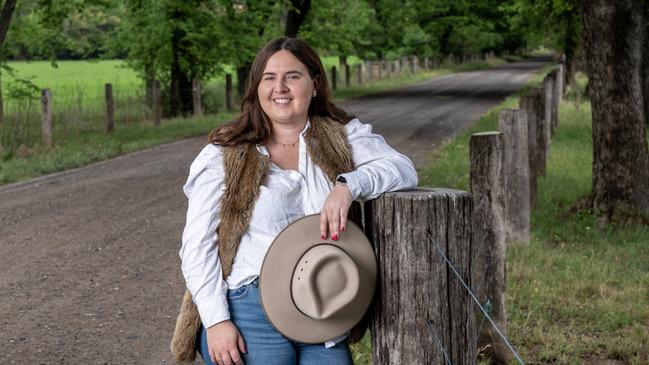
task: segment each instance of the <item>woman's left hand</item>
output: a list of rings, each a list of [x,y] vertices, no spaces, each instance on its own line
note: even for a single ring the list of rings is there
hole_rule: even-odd
[[[348,187],[340,185],[336,185],[326,198],[323,208],[321,212],[320,221],[321,238],[326,240],[328,231],[331,235],[331,239],[337,241],[340,236],[340,232],[344,231],[346,225],[348,212],[352,202],[352,196]]]

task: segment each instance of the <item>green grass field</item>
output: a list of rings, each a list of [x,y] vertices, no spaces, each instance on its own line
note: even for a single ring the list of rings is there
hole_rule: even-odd
[[[588,210],[574,211],[570,209],[578,200],[590,194],[592,154],[591,133],[591,110],[589,101],[577,101],[573,91],[566,96],[561,106],[559,127],[552,139],[546,177],[539,180],[539,204],[532,214],[532,239],[530,245],[509,247],[507,253],[507,308],[509,320],[508,336],[528,364],[649,364],[649,226],[611,226],[603,230],[597,229],[595,216]],[[469,137],[473,133],[498,129],[497,116],[502,108],[517,108],[518,97],[511,97],[484,117],[470,130],[445,144],[436,151],[433,164],[420,175],[420,184],[424,186],[446,187],[467,190],[469,182]],[[585,81],[582,77],[579,84],[583,88]]]

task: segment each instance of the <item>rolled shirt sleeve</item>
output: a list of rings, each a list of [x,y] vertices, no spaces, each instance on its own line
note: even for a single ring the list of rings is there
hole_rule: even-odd
[[[179,254],[182,261],[181,267],[188,288],[198,309],[203,325],[208,328],[216,323],[230,319],[226,296],[227,284],[222,276],[222,270],[217,247],[217,237],[216,229],[219,223],[219,209],[224,187],[224,175],[222,157],[222,153],[219,147],[212,145],[207,145],[199,154],[191,165],[188,179],[182,190],[188,198],[188,207],[185,226],[182,237],[182,246]]]
[[[389,146],[381,135],[372,133],[372,125],[364,124],[357,119],[353,119],[346,126],[349,142],[352,152],[355,170],[341,175],[347,180],[347,184],[354,200],[368,200],[373,199],[386,192],[415,188],[418,183],[417,173],[410,159]]]

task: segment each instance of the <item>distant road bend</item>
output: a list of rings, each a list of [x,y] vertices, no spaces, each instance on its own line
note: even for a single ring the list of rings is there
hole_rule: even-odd
[[[181,190],[187,176],[190,163],[206,143],[206,136],[177,142],[83,167],[0,188],[0,364],[150,364],[173,363],[168,347],[184,287],[178,255],[186,208],[186,200]],[[549,63],[550,59],[531,59],[485,70],[445,76],[415,86],[341,103],[342,107],[375,127],[394,147],[410,156],[419,169],[426,164],[432,150],[444,139],[467,127],[486,111],[525,84],[535,72]]]

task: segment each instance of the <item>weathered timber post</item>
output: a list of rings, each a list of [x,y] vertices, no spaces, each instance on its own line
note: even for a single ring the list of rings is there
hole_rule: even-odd
[[[332,89],[334,92],[337,88],[337,73],[336,66],[332,66],[331,73],[331,79]]]
[[[366,70],[367,78],[366,78],[370,83],[373,79],[373,62],[368,60],[365,64],[366,64]]]
[[[362,84],[362,64],[357,64],[356,67],[356,72],[357,84],[360,85]]]
[[[111,133],[114,129],[114,102],[112,84],[108,83],[105,86],[105,90],[106,112],[106,132]]]
[[[559,102],[559,104],[562,100],[565,88],[565,67],[563,63],[560,63],[557,67],[558,72],[557,79],[558,82],[556,84],[558,90],[557,91]]]
[[[226,110],[230,113],[233,109],[233,104],[232,100],[233,92],[233,86],[232,75],[230,74],[226,74]]]
[[[488,300],[492,305],[492,318],[500,330],[504,333],[506,328],[505,284],[506,272],[505,214],[504,136],[501,132],[487,132],[472,134],[470,141],[470,180],[471,190],[474,200],[473,229],[474,255],[475,259],[472,274],[476,297],[484,305]],[[508,353],[506,346],[491,325],[487,321],[479,330],[477,349],[489,345],[494,349],[491,353],[493,358],[501,363],[507,363]]]
[[[156,79],[153,82],[152,94],[153,98],[153,119],[154,125],[159,126],[161,121],[162,108],[161,101],[161,88],[160,81]]]
[[[203,115],[202,98],[202,88],[200,80],[197,76],[192,79],[192,85],[193,107],[193,116],[198,117]]]
[[[546,124],[547,101],[546,97],[545,88],[542,86],[532,89],[532,95],[536,100],[534,104],[536,107],[536,127],[537,139],[536,150],[537,154],[535,159],[537,163],[536,167],[538,168],[536,176],[545,176],[546,172],[546,168],[549,145],[549,125]]]
[[[554,135],[555,130],[558,125],[558,120],[559,96],[559,72],[558,68],[553,68],[546,77],[549,77],[552,82],[551,95],[552,93],[551,116],[551,135]]]
[[[381,81],[383,77],[383,69],[384,61],[381,60],[377,62],[378,74],[378,80]]]
[[[427,70],[429,69],[429,57],[425,57],[424,60],[424,69]]]
[[[42,143],[50,148],[52,145],[52,124],[53,120],[52,99],[52,94],[50,89],[46,88],[41,91],[42,117]]]
[[[347,64],[344,65],[345,71],[345,87],[349,88],[351,83],[350,66]]]
[[[519,108],[527,112],[528,128],[528,154],[530,202],[530,208],[536,207],[537,203],[537,199],[539,162],[537,139],[538,111],[539,105],[536,105],[538,98],[533,95],[524,95],[519,98]]]
[[[553,77],[550,72],[548,75],[546,75],[543,81],[543,85],[545,94],[545,122],[549,128],[545,131],[548,135],[548,151],[551,144],[549,142],[553,133],[553,127],[554,123],[553,121],[554,87],[554,82]]]
[[[416,55],[413,55],[411,58],[411,72],[412,74],[416,74],[418,71],[418,59]]]
[[[387,193],[365,205],[366,232],[374,247],[378,260],[378,282],[371,328],[373,356],[373,364],[444,364],[443,353],[435,338],[438,337],[453,364],[476,364],[475,338],[476,332],[475,307],[469,294],[452,272],[429,238],[428,233],[452,263],[466,283],[471,287],[473,254],[472,237],[472,212],[473,199],[467,192],[448,189],[419,189],[410,191]]]
[[[504,156],[505,167],[504,171],[505,179],[505,188],[507,193],[505,201],[505,228],[507,244],[520,243],[529,245],[530,233],[530,207],[529,172],[527,116],[525,111],[516,109],[505,109],[499,113],[499,130],[503,132],[505,145]]]

